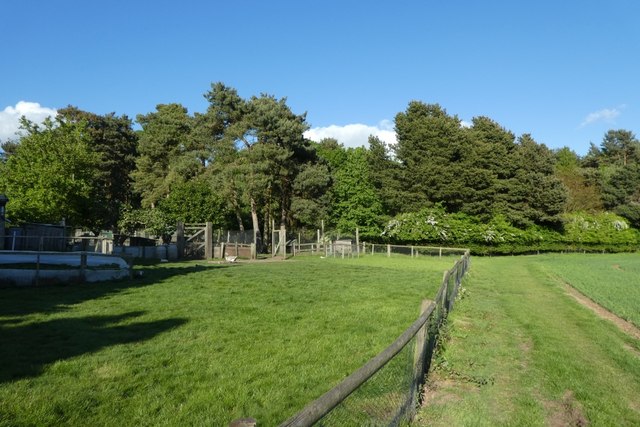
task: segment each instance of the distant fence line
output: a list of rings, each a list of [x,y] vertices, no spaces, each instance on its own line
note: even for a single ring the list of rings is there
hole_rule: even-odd
[[[306,405],[303,409],[282,423],[279,427],[296,427],[316,425],[398,425],[403,421],[412,419],[415,415],[419,401],[421,389],[428,371],[437,340],[439,328],[447,315],[453,308],[462,280],[470,265],[470,255],[468,250],[445,275],[434,301],[423,301],[420,316],[387,348],[322,396]]]
[[[30,235],[26,235],[10,234],[4,238],[4,250],[9,251],[36,251],[45,252],[49,251],[60,252],[85,251],[102,253],[107,254],[113,252],[113,239],[99,236],[95,237],[91,236],[74,236]]]
[[[463,254],[469,250],[464,248],[412,245],[400,245],[371,243],[363,242],[357,245],[348,240],[337,240],[325,243],[302,243],[294,242],[291,246],[291,254],[295,256],[301,254],[318,254],[326,256],[343,258],[352,257],[356,257],[362,255],[385,255],[388,257],[395,255],[404,255],[413,257],[426,256],[435,256],[458,255]]]
[[[271,231],[271,238],[262,242],[262,254],[256,244],[253,230],[233,231],[217,229],[210,223],[178,223],[170,244],[165,244],[159,239],[151,238],[143,231],[130,236],[119,235],[93,236],[85,234],[72,236],[61,226],[32,226],[21,229],[10,229],[2,241],[4,250],[11,251],[29,250],[34,251],[57,251],[62,252],[85,251],[109,254],[121,254],[141,258],[166,258],[173,260],[186,258],[199,259],[223,259],[228,256],[250,259],[255,259],[262,255],[278,256],[284,258],[306,254],[346,258],[368,254],[405,255],[416,257],[424,255],[439,256],[464,253],[465,249],[414,245],[410,246],[375,243],[360,241],[356,230],[355,236],[336,238],[338,234],[334,232],[323,233],[319,230],[288,231],[284,226]]]
[[[270,240],[265,237],[263,244],[270,249],[267,253],[273,257],[278,256],[284,258],[305,254],[321,255],[327,257],[351,257],[369,254],[385,254],[389,257],[396,254],[409,255],[413,257],[424,255],[432,256],[439,255],[464,254],[466,248],[450,248],[442,246],[401,245],[360,242],[357,229],[354,235],[345,235],[344,232],[340,238],[336,232],[323,232],[316,230],[290,231],[283,227],[278,228],[274,227],[271,232]],[[226,256],[237,256],[243,258],[256,259],[259,254],[257,249],[253,230],[232,231],[230,230],[214,229],[211,223],[185,224],[178,223],[176,237],[179,253],[187,256],[220,259]]]

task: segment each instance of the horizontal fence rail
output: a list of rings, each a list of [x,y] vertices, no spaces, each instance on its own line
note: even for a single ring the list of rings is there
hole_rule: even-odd
[[[357,388],[370,378],[406,346],[408,342],[412,339],[425,324],[433,312],[436,308],[436,304],[431,302],[419,318],[399,337],[389,346],[359,369],[350,375],[335,387],[316,400],[307,405],[304,409],[294,416],[280,425],[280,427],[300,427],[312,425],[334,408],[347,397]]]
[[[389,257],[397,255],[404,255],[413,257],[426,256],[439,256],[462,255],[469,250],[462,248],[446,247],[411,245],[413,246],[385,244],[376,244],[364,242],[357,245],[349,241],[343,241],[339,240],[324,243],[322,242],[304,243],[294,240],[290,246],[292,255],[313,254],[320,254],[326,256],[343,258],[350,257],[356,257],[362,255],[385,255]]]
[[[303,409],[282,423],[280,427],[298,427],[316,425],[398,425],[404,420],[411,420],[415,414],[420,396],[420,391],[428,371],[437,340],[439,328],[453,306],[464,276],[470,265],[470,254],[468,249],[451,269],[445,272],[442,283],[436,295],[435,301],[423,301],[420,316],[387,348],[322,396],[306,405]]]

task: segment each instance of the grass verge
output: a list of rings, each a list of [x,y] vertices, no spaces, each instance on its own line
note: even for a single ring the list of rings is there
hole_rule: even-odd
[[[640,327],[640,254],[634,253],[632,254],[579,254],[547,255],[540,258],[541,265],[551,275],[557,276],[576,289],[610,311]]]
[[[466,283],[469,296],[458,303],[450,317],[445,341],[428,379],[425,403],[415,424],[432,426],[563,425],[631,426],[640,424],[640,342],[627,336],[610,323],[600,318],[565,294],[561,281],[550,275],[549,257],[507,257],[503,258],[475,258]]]

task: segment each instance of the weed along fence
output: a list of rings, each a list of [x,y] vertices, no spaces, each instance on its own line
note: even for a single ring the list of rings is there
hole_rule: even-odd
[[[322,426],[344,425],[395,426],[412,419],[416,413],[421,396],[420,392],[430,365],[437,340],[439,328],[453,306],[462,280],[470,265],[470,251],[466,251],[449,271],[445,272],[442,283],[433,301],[426,300],[422,302],[420,315],[399,337],[384,350],[319,398],[309,403],[299,412],[282,423],[279,427],[293,427],[317,425]],[[260,420],[247,419],[254,421],[260,426]]]

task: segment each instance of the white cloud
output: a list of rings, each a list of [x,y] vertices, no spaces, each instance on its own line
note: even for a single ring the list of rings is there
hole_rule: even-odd
[[[584,127],[594,123],[602,121],[607,122],[613,122],[622,112],[626,105],[622,105],[616,108],[608,109],[604,109],[588,114],[579,127]]]
[[[43,107],[38,103],[24,101],[20,101],[14,106],[7,106],[4,110],[0,111],[0,141],[16,138],[16,134],[19,130],[19,119],[23,116],[35,123],[40,123],[47,117],[56,115],[57,111],[54,109]]]
[[[304,136],[309,139],[318,142],[325,138],[334,138],[346,147],[368,146],[368,137],[372,135],[376,136],[381,140],[388,144],[396,144],[397,141],[395,132],[393,129],[393,123],[389,120],[383,120],[378,125],[373,126],[362,124],[332,125],[325,127],[319,127],[313,128],[305,132]]]

